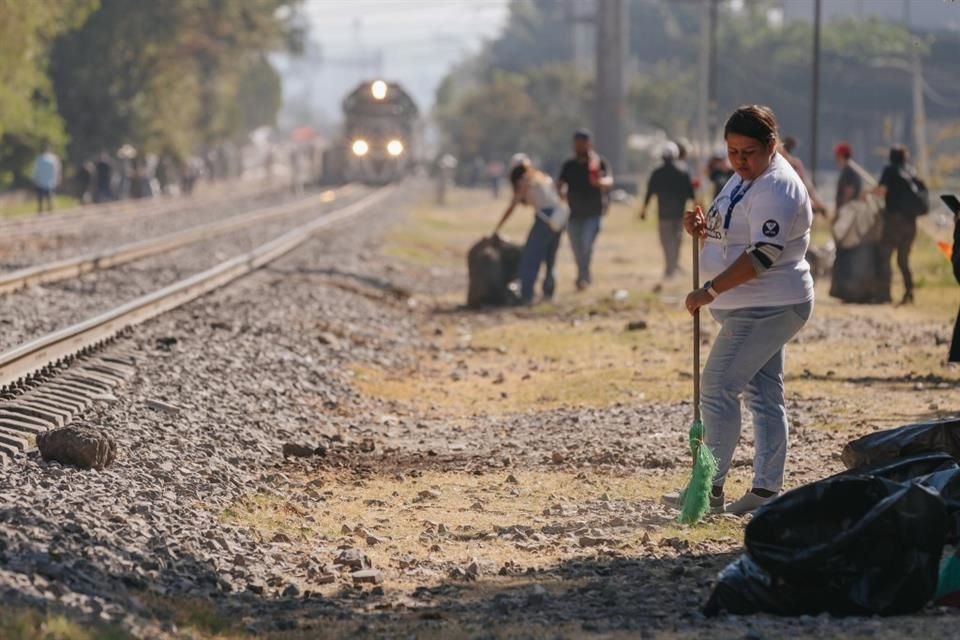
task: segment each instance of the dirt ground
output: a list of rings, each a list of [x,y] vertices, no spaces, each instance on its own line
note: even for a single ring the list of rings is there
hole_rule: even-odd
[[[285,530],[308,540],[317,535],[363,543],[374,566],[385,569],[374,608],[386,613],[360,626],[326,627],[332,634],[445,638],[701,637],[707,630],[716,637],[900,637],[905,633],[943,635],[939,612],[888,622],[820,618],[794,621],[765,618],[704,620],[699,612],[718,571],[741,551],[743,519],[719,515],[696,527],[677,526],[674,513],[658,504],[661,492],[681,486],[689,469],[684,444],[691,414],[691,321],[680,305],[690,276],[663,283],[654,221],[637,221],[633,204],[613,206],[596,246],[594,287],[575,293],[572,255],[565,239],[560,251],[558,289],[554,302],[529,308],[476,312],[464,311],[466,248],[491,229],[504,204],[479,191],[454,191],[446,207],[421,202],[408,224],[394,230],[384,249],[417,284],[421,348],[401,367],[354,366],[356,388],[391,409],[384,421],[389,451],[374,464],[335,471],[306,468],[279,491],[286,497],[314,484],[336,501],[320,512],[298,513],[270,496],[254,496],[229,513],[237,522],[263,529],[265,537]],[[846,441],[876,429],[954,414],[960,409],[960,370],[945,366],[948,337],[960,298],[945,259],[926,235],[916,242],[917,303],[908,307],[843,305],[827,296],[828,282],[819,283],[816,315],[789,348],[786,381],[792,426],[788,489],[840,470],[839,452]],[[751,435],[746,411],[744,437],[727,492],[735,497],[750,484]],[[530,216],[520,210],[505,231],[508,238],[521,243]],[[714,328],[706,322],[705,352]]]
[[[317,403],[316,416],[335,415],[345,434],[323,432],[326,455],[274,461],[263,471],[264,484],[224,508],[207,505],[223,526],[260,540],[280,567],[305,559],[351,554],[354,562],[374,568],[369,581],[352,584],[343,560],[283,574],[296,596],[239,594],[225,603],[196,599],[144,603],[176,621],[182,638],[425,638],[842,638],[952,637],[959,619],[948,610],[931,608],[919,615],[890,619],[731,617],[707,619],[700,612],[719,571],[742,551],[743,519],[720,514],[687,528],[659,500],[662,493],[682,486],[690,467],[685,442],[691,417],[691,321],[680,304],[689,287],[689,267],[680,279],[664,283],[654,220],[637,221],[635,205],[614,205],[596,246],[593,288],[575,292],[573,259],[566,238],[560,247],[558,290],[552,304],[478,312],[464,310],[467,247],[492,229],[506,202],[481,191],[453,190],[445,207],[423,198],[380,246],[364,248],[390,278],[376,290],[357,280],[350,289],[395,318],[401,311],[413,321],[398,322],[388,350],[371,357],[368,349],[347,360],[350,394],[330,406]],[[842,470],[839,454],[847,440],[889,426],[960,413],[960,369],[946,366],[947,343],[960,299],[946,260],[926,235],[916,247],[917,304],[907,307],[843,305],[829,298],[821,282],[814,318],[788,349],[786,386],[792,429],[787,481],[788,489]],[[0,610],[0,637],[79,639],[124,637],[110,629],[92,630],[32,611]],[[733,499],[749,487],[753,441],[746,411],[742,441],[727,488]],[[520,210],[505,230],[507,238],[522,243],[531,213]],[[321,326],[325,342],[363,344],[357,336]],[[716,329],[706,321],[704,354]],[[301,404],[318,400],[292,395]]]

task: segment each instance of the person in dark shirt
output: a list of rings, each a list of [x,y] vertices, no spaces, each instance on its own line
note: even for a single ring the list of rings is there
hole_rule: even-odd
[[[113,175],[113,169],[110,157],[106,151],[100,153],[99,157],[95,163],[95,179],[94,202],[100,203],[110,201],[114,199],[112,183]]]
[[[557,182],[561,195],[565,197],[570,210],[570,217],[567,228],[578,271],[576,286],[581,291],[592,283],[590,268],[594,243],[600,230],[600,221],[607,205],[606,194],[613,182],[607,162],[593,150],[591,133],[583,128],[574,133],[573,144],[574,156],[563,164]]]
[[[915,197],[911,180],[915,179],[908,164],[909,154],[904,146],[896,145],[889,151],[889,163],[882,172],[877,194],[883,196],[885,204],[883,234],[881,240],[880,273],[886,292],[883,302],[889,302],[891,298],[889,291],[892,279],[890,262],[894,252],[897,252],[897,263],[903,279],[905,291],[900,304],[908,304],[914,302],[914,286],[909,264],[909,257],[917,232],[916,216],[911,212],[911,200]]]
[[[814,213],[826,214],[826,208],[819,196],[814,184],[806,174],[806,170],[803,163],[795,153],[798,145],[797,139],[792,136],[785,136],[780,149],[781,154],[787,160],[797,173],[806,187],[810,196]]]
[[[951,253],[951,262],[955,279],[960,285],[960,206],[955,197],[948,203],[954,215],[954,224],[953,245]],[[958,311],[958,315],[956,320],[948,358],[948,362],[953,363],[960,363],[960,311]]]
[[[688,200],[696,200],[690,175],[686,171],[675,165],[675,161],[678,155],[678,147],[674,142],[667,142],[662,151],[663,164],[653,171],[649,179],[644,201],[639,214],[642,220],[646,218],[646,209],[651,199],[656,196],[658,201],[659,221],[658,225],[660,240],[665,258],[665,279],[671,278],[676,274],[683,231],[683,214]]]
[[[845,142],[840,142],[835,145],[834,154],[837,163],[840,168],[835,200],[835,206],[837,211],[846,204],[860,198],[862,191],[863,180],[857,171],[851,166],[852,152],[851,146]]]
[[[713,187],[712,199],[716,199],[720,192],[726,184],[729,179],[734,175],[734,171],[730,165],[729,161],[725,152],[721,153],[714,153],[709,160],[707,167],[707,175]]]

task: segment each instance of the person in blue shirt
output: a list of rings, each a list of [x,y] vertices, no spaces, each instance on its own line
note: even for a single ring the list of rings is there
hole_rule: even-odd
[[[42,213],[45,209],[52,212],[53,206],[53,195],[61,180],[61,164],[59,158],[50,150],[49,145],[45,145],[43,151],[36,159],[33,166],[32,178],[36,189],[38,213]]]

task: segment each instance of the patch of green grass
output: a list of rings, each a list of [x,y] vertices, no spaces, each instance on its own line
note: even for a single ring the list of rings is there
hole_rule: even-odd
[[[30,197],[23,200],[10,202],[0,205],[0,218],[8,218],[25,217],[37,214],[35,198]],[[78,205],[79,201],[75,198],[71,196],[61,195],[55,195],[53,199],[54,215],[59,210],[70,208]]]
[[[742,540],[745,524],[743,519],[726,515],[712,515],[707,517],[701,522],[694,525],[687,525],[675,524],[660,529],[658,533],[659,537],[666,539],[675,537],[696,544],[707,542]]]
[[[141,601],[151,613],[155,620],[173,621],[181,630],[183,637],[199,640],[210,638],[222,639],[239,637],[243,634],[238,620],[226,617],[211,599],[192,597],[176,597],[160,596],[145,592],[138,595]]]
[[[131,637],[121,629],[105,626],[92,626],[73,622],[63,615],[54,613],[45,613],[26,608],[0,607],[0,637],[4,640],[124,640]]]
[[[245,526],[253,524],[259,529],[269,534],[283,533],[294,539],[307,539],[319,533],[314,529],[304,526],[301,519],[304,514],[301,508],[288,501],[278,501],[278,497],[265,493],[258,493],[244,498],[223,510],[220,515],[221,521],[229,524]],[[339,534],[339,530],[319,532],[332,538]]]
[[[189,628],[210,636],[220,636],[238,631],[235,621],[224,617],[209,600],[193,599],[183,602],[178,602],[173,609],[173,615],[179,626]]]
[[[627,291],[626,298],[616,299],[613,294],[588,298],[569,298],[548,303],[539,304],[523,310],[517,314],[529,318],[552,318],[558,315],[577,317],[583,316],[598,317],[606,317],[631,312],[641,311],[646,312],[655,306],[662,306],[659,296],[651,291],[635,290]]]
[[[917,237],[911,257],[911,268],[914,273],[915,285],[918,289],[923,288],[954,287],[956,284],[950,262],[937,246],[933,239],[921,232]]]

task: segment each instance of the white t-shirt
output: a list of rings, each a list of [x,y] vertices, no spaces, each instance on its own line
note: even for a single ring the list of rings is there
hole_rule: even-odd
[[[750,248],[767,246],[780,247],[782,251],[770,267],[748,282],[722,293],[710,304],[711,308],[726,310],[750,307],[771,307],[792,305],[814,300],[813,281],[805,257],[809,244],[813,214],[806,186],[787,160],[777,153],[766,171],[753,181],[744,181],[736,174],[729,180],[707,212],[707,237],[701,253],[700,268],[702,282],[715,278]],[[737,201],[729,217],[729,227],[725,230],[725,219],[732,201]]]
[[[526,196],[526,201],[538,211],[555,208],[560,205],[561,200],[551,177],[545,174],[538,172],[531,177]]]

